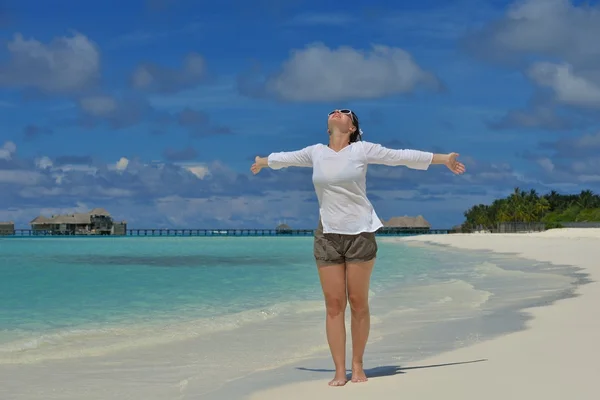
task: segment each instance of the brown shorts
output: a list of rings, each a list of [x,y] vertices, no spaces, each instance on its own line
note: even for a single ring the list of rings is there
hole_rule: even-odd
[[[369,261],[375,258],[377,253],[378,248],[374,232],[364,232],[359,234],[351,235],[328,233],[324,233],[321,221],[320,221],[314,236],[314,254],[317,264],[322,265],[333,264],[356,263]]]

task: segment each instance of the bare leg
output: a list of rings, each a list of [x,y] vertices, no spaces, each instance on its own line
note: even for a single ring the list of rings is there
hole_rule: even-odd
[[[352,382],[365,382],[367,379],[363,367],[363,357],[370,330],[370,317],[368,295],[371,275],[375,260],[362,263],[347,263],[348,297],[351,309],[351,322],[352,344],[353,355],[352,358]]]
[[[328,383],[331,386],[343,386],[347,383],[345,359],[346,347],[345,312],[347,303],[346,290],[346,269],[345,264],[336,264],[334,265],[318,266],[319,275],[324,295],[326,308],[326,330],[328,342],[335,366],[336,373],[334,379]]]

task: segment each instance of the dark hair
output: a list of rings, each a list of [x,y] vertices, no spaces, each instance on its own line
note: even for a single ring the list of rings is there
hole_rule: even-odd
[[[362,137],[360,133],[359,121],[358,118],[354,112],[351,113],[351,117],[354,127],[356,128],[354,132],[350,135],[349,143],[353,143],[362,140]]]

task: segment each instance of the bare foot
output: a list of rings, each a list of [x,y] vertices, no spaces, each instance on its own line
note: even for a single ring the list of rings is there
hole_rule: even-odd
[[[340,372],[336,372],[334,379],[329,382],[329,386],[344,386],[347,382],[346,374],[345,370]]]
[[[352,371],[352,376],[351,381],[355,383],[366,382],[368,379],[364,371],[362,362],[358,363],[353,362]]]

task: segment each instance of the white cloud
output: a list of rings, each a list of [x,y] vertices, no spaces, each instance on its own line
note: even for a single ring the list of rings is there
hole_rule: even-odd
[[[529,77],[539,85],[551,88],[555,94],[556,100],[562,103],[575,106],[594,107],[600,107],[600,86],[582,77],[575,74],[571,66],[567,64],[558,64],[547,62],[539,62],[532,65],[529,71]]]
[[[123,157],[119,159],[120,160],[116,163],[115,167],[117,171],[122,172],[126,170],[129,164],[129,160],[127,158]]]
[[[176,165],[179,165],[189,171],[193,174],[200,179],[204,179],[210,172],[208,167],[204,164],[177,163],[179,164]]]
[[[15,152],[16,152],[16,145],[11,141],[7,141],[7,143],[6,141],[1,149],[0,147],[0,160],[10,160]]]
[[[545,157],[536,160],[539,166],[545,170],[546,172],[550,172],[554,171],[555,167],[554,163],[549,158]]]
[[[43,156],[35,161],[36,167],[43,170],[52,168],[53,167],[53,163],[51,159],[47,156]]]
[[[9,62],[0,65],[0,85],[7,86],[13,86],[36,89],[48,93],[64,93],[77,92],[87,87],[95,81],[98,77],[100,66],[100,54],[95,44],[82,34],[75,33],[70,37],[59,37],[46,44],[34,39],[25,39],[22,34],[17,33],[7,46],[10,53]]]
[[[280,73],[267,79],[265,83],[265,90],[268,95],[291,101],[333,101],[353,99],[369,99],[410,92],[422,85],[436,90],[441,88],[441,83],[433,74],[424,70],[417,64],[409,53],[402,49],[379,45],[374,45],[370,51],[361,51],[347,46],[331,49],[322,44],[318,43],[310,45],[303,49],[294,51],[291,56],[283,65]]]
[[[3,146],[4,149],[11,153],[17,152],[16,151],[17,148],[15,143],[11,141],[7,141]]]

